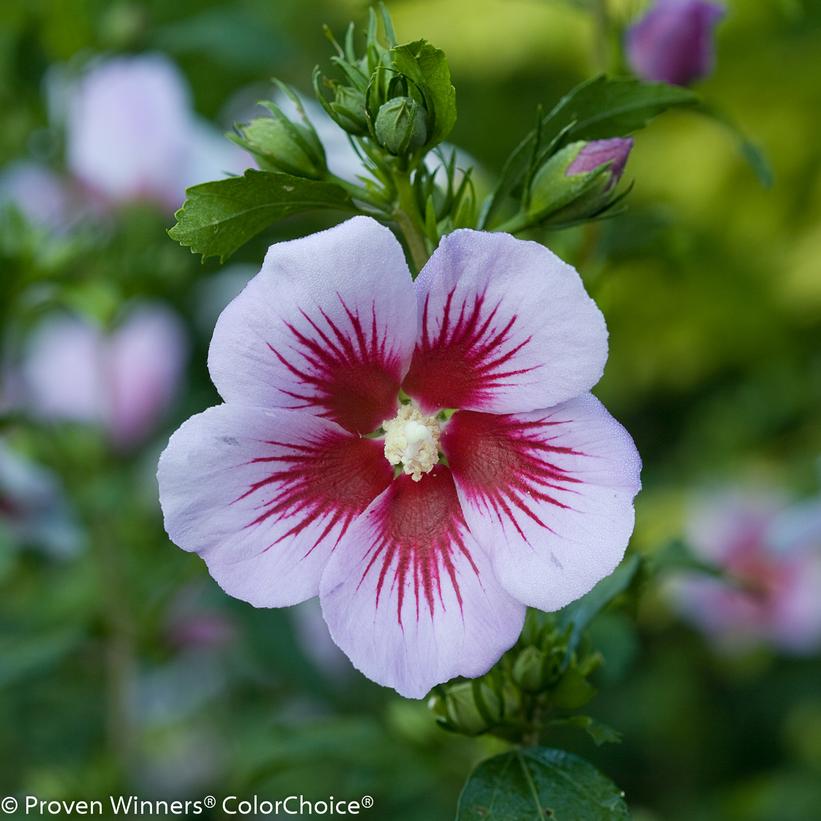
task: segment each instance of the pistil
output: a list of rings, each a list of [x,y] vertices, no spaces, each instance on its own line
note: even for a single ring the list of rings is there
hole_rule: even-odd
[[[383,423],[385,434],[384,454],[390,464],[396,466],[401,465],[402,471],[416,481],[420,481],[423,474],[430,472],[439,460],[439,441],[441,430],[439,422],[435,417],[423,415],[418,408],[410,403],[401,406],[396,417]]]

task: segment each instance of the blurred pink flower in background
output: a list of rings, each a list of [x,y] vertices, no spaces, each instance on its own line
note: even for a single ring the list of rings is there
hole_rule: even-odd
[[[181,322],[170,309],[156,304],[141,304],[131,310],[123,322],[109,334],[79,317],[60,316],[48,319],[32,334],[21,370],[24,400],[34,414],[45,419],[79,421],[104,426],[116,447],[127,448],[149,435],[175,398],[188,354],[188,342]]]
[[[94,64],[76,84],[66,90],[67,161],[70,170],[87,189],[106,203],[121,203],[138,200],[152,201],[171,211],[181,204],[186,186],[240,172],[253,163],[248,156],[193,113],[188,85],[175,65],[158,53],[132,57],[118,57]]]
[[[718,579],[690,573],[682,574],[671,580],[668,590],[673,605],[686,619],[705,632],[720,646],[730,649],[742,649],[762,643],[772,643],[784,651],[801,654],[821,649],[821,499],[789,506],[775,493],[724,491],[697,505],[693,510],[687,534],[689,544],[699,557],[725,571],[733,580]]]
[[[715,60],[714,29],[725,13],[724,7],[705,0],[660,0],[637,22],[628,30],[626,38],[626,50],[628,62],[636,75],[650,82],[662,82],[685,86],[711,73]]]

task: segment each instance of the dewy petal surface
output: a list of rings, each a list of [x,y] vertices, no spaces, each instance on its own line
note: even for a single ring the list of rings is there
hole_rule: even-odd
[[[440,465],[416,483],[407,475],[398,477],[350,528],[333,554],[322,577],[320,595],[324,616],[333,638],[358,669],[378,683],[392,687],[405,697],[422,698],[434,685],[458,675],[475,676],[482,674],[516,641],[523,624],[525,609],[500,587],[490,567],[490,560],[466,530],[450,471]]]
[[[356,217],[329,230],[270,247],[260,272],[224,311],[217,322],[209,354],[209,366],[214,383],[224,399],[259,406],[297,409],[325,417],[356,433],[369,433],[395,413],[397,392],[411,356],[417,328],[416,301],[404,253],[391,232],[370,218]]]
[[[633,499],[640,487],[640,459],[631,437],[594,396],[588,394],[547,410],[511,415],[496,415],[467,412],[456,413],[444,431],[442,445],[452,470],[467,523],[478,542],[492,554],[494,572],[505,589],[526,605],[553,611],[580,597],[614,569],[624,554],[634,523]]]
[[[357,517],[389,484],[393,474],[377,441],[352,435],[337,425],[310,414],[284,410],[266,410],[228,403],[210,409],[190,419],[173,435],[159,463],[160,498],[168,534],[177,545],[204,557],[210,572],[227,593],[257,606],[287,606],[317,595],[321,572],[329,557]]]
[[[403,388],[428,411],[448,406],[495,413],[522,412],[553,406],[588,390],[600,379],[607,356],[607,333],[603,316],[586,292],[577,272],[542,245],[499,233],[480,232],[464,229],[446,236],[416,281],[419,310],[419,337]]]

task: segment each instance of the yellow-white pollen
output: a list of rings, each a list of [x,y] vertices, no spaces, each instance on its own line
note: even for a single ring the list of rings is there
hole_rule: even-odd
[[[424,473],[429,473],[438,461],[439,440],[441,431],[439,423],[435,417],[423,415],[418,408],[412,405],[402,405],[396,417],[382,424],[385,431],[384,454],[389,463],[393,465],[402,465],[403,472],[411,476],[414,481],[419,481]]]

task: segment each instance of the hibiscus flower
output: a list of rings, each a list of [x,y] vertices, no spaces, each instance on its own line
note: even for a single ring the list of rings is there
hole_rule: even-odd
[[[585,593],[620,562],[634,525],[632,501],[639,488],[640,459],[629,435],[588,391],[600,379],[607,354],[606,323],[574,270],[541,245],[504,234],[461,230],[446,236],[414,283],[394,234],[371,219],[358,216],[328,231],[270,247],[261,271],[219,317],[209,352],[209,370],[224,403],[188,420],[172,437],[159,465],[160,494],[168,535],[181,548],[199,553],[226,593],[261,607],[289,606],[318,595],[333,640],[365,675],[409,697],[423,697],[433,685],[454,677],[483,675],[519,637],[527,605],[553,611]]]

